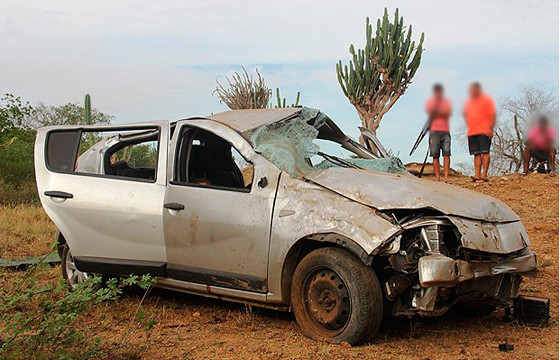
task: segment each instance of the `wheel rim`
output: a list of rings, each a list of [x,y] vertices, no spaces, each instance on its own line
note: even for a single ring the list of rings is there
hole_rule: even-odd
[[[76,287],[77,285],[82,283],[88,278],[88,274],[77,269],[75,265],[74,259],[69,249],[66,253],[65,263],[65,267],[67,278],[69,284],[72,289]]]
[[[314,325],[330,336],[341,332],[349,321],[351,310],[351,305],[349,293],[345,283],[337,273],[332,270],[327,268],[323,268],[314,271],[309,274],[305,282],[306,310],[308,317],[313,321]]]

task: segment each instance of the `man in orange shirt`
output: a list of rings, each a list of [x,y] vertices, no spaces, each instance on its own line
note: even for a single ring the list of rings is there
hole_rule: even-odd
[[[451,103],[448,99],[444,97],[444,92],[442,84],[435,84],[433,87],[433,97],[426,102],[426,111],[429,117],[430,125],[430,134],[429,141],[430,155],[433,159],[433,163],[436,180],[440,182],[440,161],[439,163],[440,151],[443,156],[444,162],[444,181],[447,182],[449,174],[451,149],[451,140],[449,122],[449,118],[451,115]]]
[[[464,115],[468,131],[468,142],[470,155],[474,155],[475,176],[471,179],[475,182],[488,182],[487,174],[490,162],[490,153],[491,140],[494,134],[493,130],[495,125],[496,116],[496,112],[493,100],[487,95],[483,93],[480,83],[475,82],[470,85],[469,90],[470,97],[466,102],[464,108]]]

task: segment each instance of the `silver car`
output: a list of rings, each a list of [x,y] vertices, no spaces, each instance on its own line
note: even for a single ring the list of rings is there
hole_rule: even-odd
[[[536,254],[529,249],[530,240],[518,216],[503,203],[491,197],[449,185],[418,179],[407,173],[398,159],[390,157],[372,133],[363,130],[362,137],[369,139],[367,148],[346,136],[330,118],[317,109],[295,108],[232,111],[170,123],[165,121],[117,126],[56,126],[39,129],[35,146],[35,172],[42,205],[59,230],[57,239],[63,261],[63,274],[72,288],[92,274],[119,276],[147,274],[157,277],[158,287],[294,312],[302,333],[316,340],[357,344],[369,341],[377,333],[383,315],[440,316],[452,308],[507,307],[516,299],[522,276],[532,274],[536,267]]]

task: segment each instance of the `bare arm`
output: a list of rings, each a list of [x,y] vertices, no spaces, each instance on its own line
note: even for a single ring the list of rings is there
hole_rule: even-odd
[[[487,132],[487,136],[491,138],[492,137],[494,136],[494,130],[496,119],[496,115],[494,112],[490,117],[490,128],[488,134]]]
[[[451,107],[442,108],[440,112],[439,110],[439,115],[443,117],[447,117],[451,116],[452,112]]]

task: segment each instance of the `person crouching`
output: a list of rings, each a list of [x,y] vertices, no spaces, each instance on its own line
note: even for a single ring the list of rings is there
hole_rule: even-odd
[[[554,128],[549,124],[548,120],[545,116],[541,116],[538,120],[537,124],[532,127],[528,133],[524,155],[524,168],[523,173],[526,175],[529,171],[529,164],[532,157],[538,162],[548,162],[550,167],[544,172],[550,172],[551,177],[555,175],[555,163],[556,147],[555,149],[556,132]]]

